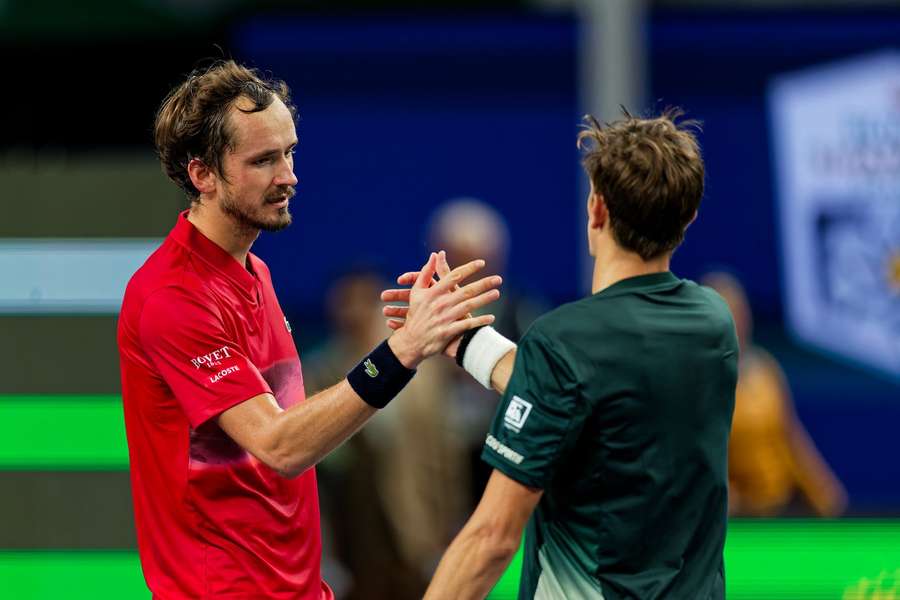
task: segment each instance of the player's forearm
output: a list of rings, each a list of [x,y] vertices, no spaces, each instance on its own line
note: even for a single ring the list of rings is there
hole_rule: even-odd
[[[482,599],[489,593],[511,560],[517,549],[519,540],[494,531],[487,525],[479,525],[469,521],[448,549],[441,561],[425,595],[425,600],[453,600]]]
[[[274,420],[266,438],[266,462],[285,476],[293,478],[316,464],[361,428],[378,410],[364,402],[345,380],[313,396],[283,412]]]
[[[260,394],[225,411],[217,417],[219,424],[230,437],[260,460],[286,477],[296,476],[317,463],[335,448],[356,432],[377,410],[387,405],[403,388],[415,374],[392,351],[389,344],[383,343],[376,348],[348,374],[347,378],[335,386],[293,405],[287,410],[282,410],[271,393]]]
[[[505,354],[496,365],[491,373],[491,386],[502,395],[505,392],[513,371],[516,353],[516,348]]]

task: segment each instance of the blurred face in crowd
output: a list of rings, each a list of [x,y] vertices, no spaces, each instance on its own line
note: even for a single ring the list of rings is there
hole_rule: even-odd
[[[376,338],[383,335],[383,322],[380,309],[380,291],[385,288],[385,283],[375,274],[359,273],[344,276],[334,284],[328,296],[328,308],[339,332],[344,336],[366,346],[374,334]]]
[[[234,140],[233,148],[226,152],[223,164],[224,177],[219,178],[218,194],[221,210],[235,218],[240,225],[250,228],[271,231],[278,231],[288,226],[292,219],[289,209],[289,201],[295,193],[294,187],[298,180],[293,172],[293,155],[297,140],[294,121],[290,112],[283,102],[277,98],[264,110],[256,112],[241,112],[252,108],[252,103],[248,98],[239,97],[230,111],[228,117]]]
[[[461,265],[476,259],[484,259],[494,272],[502,272],[505,267],[506,255],[508,243],[508,232],[502,217],[490,206],[480,201],[472,199],[460,199],[451,201],[440,208],[432,223],[429,236],[432,246],[446,251],[448,260],[451,265]]]

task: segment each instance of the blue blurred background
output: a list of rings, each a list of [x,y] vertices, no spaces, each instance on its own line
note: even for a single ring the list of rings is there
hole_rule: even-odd
[[[348,17],[259,17],[236,27],[234,54],[270,70],[290,82],[300,109],[299,200],[293,203],[297,225],[280,234],[261,237],[255,249],[273,267],[281,299],[301,326],[314,328],[327,278],[349,261],[376,260],[388,275],[414,267],[428,252],[424,234],[428,216],[440,202],[459,196],[477,197],[493,205],[507,220],[512,238],[508,272],[511,280],[543,295],[554,305],[585,294],[582,182],[574,140],[584,107],[579,101],[578,59],[579,23],[572,15],[472,14],[461,16]],[[647,47],[647,103],[631,110],[652,111],[676,104],[704,123],[701,140],[707,168],[707,188],[699,218],[674,258],[673,271],[695,280],[711,269],[725,268],[742,279],[757,317],[757,336],[780,360],[790,379],[800,417],[849,490],[852,509],[864,514],[900,508],[900,465],[885,458],[894,454],[896,423],[900,421],[900,389],[897,382],[810,352],[789,339],[784,328],[776,194],[766,92],[775,75],[895,46],[900,37],[900,14],[854,12],[734,11],[666,8],[651,11],[641,31]]]

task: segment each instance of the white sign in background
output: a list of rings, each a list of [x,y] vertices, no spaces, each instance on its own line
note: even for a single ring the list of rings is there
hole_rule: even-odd
[[[126,285],[134,273],[160,244],[160,240],[104,239],[6,239],[0,240],[0,314],[59,313],[83,313],[118,314]]]
[[[789,326],[800,339],[822,349],[900,377],[900,53],[884,53],[781,76],[770,85],[769,98],[782,249],[786,312]]]

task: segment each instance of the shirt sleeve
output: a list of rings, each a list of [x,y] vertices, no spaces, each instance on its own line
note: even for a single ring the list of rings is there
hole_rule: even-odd
[[[139,324],[140,341],[144,351],[183,409],[192,427],[196,429],[203,423],[235,405],[263,393],[273,393],[256,367],[249,359],[247,353],[227,330],[217,306],[181,288],[163,288],[151,295],[145,302]]]
[[[544,489],[550,484],[561,463],[571,454],[588,414],[587,407],[579,399],[577,379],[567,361],[563,359],[544,336],[533,328],[524,337],[518,347],[512,376],[494,418],[482,452],[482,459],[511,478],[527,486]]]

